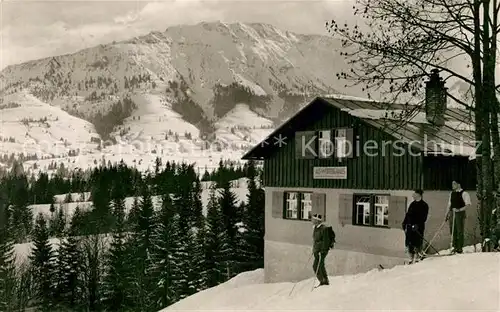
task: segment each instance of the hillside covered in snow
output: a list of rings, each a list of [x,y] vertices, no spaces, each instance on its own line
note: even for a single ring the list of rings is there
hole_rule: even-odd
[[[294,311],[366,311],[370,310],[385,311],[419,310],[434,311],[500,311],[500,253],[472,253],[472,247],[463,254],[459,255],[430,258],[413,265],[399,266],[384,270],[375,270],[361,274],[330,277],[330,285],[313,289],[314,282],[312,278],[296,283],[263,283],[263,269],[243,273],[223,284],[193,295],[162,310],[160,312],[175,311]]]
[[[0,125],[1,129],[0,156],[24,153],[27,169],[47,170],[54,159],[68,168],[87,168],[104,161],[133,163],[146,170],[158,156],[165,160],[196,162],[200,168],[215,166],[220,158],[237,159],[247,150],[268,135],[276,125],[294,113],[314,95],[339,92],[343,83],[334,76],[344,64],[333,60],[333,52],[339,45],[332,37],[317,35],[303,35],[281,30],[271,25],[258,23],[234,23],[213,22],[170,27],[163,32],[153,32],[142,36],[85,49],[72,54],[56,56],[9,66],[0,72]]]

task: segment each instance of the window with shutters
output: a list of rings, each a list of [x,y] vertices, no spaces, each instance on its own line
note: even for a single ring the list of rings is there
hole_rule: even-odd
[[[358,194],[354,196],[354,214],[355,218],[353,222],[354,225],[370,226],[383,227],[389,227],[389,200],[390,196],[381,194]]]
[[[310,220],[311,216],[312,208],[312,193],[308,192],[285,192],[285,218],[287,219],[306,220]]]

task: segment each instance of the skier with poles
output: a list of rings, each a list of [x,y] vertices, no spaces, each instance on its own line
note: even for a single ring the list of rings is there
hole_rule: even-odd
[[[316,274],[316,276],[320,283],[318,286],[329,285],[329,281],[325,266],[325,259],[331,247],[332,249],[335,242],[335,234],[331,226],[326,226],[322,221],[322,216],[319,214],[312,215],[313,229],[313,254],[314,256],[313,269]]]
[[[452,191],[449,196],[448,207],[446,215],[446,222],[451,219],[450,226],[452,254],[459,253],[463,253],[464,237],[464,228],[465,224],[466,212],[467,208],[471,205],[470,195],[463,190],[459,182],[453,180],[452,185]]]
[[[416,261],[419,254],[422,259],[422,246],[424,238],[425,227],[425,223],[427,220],[429,209],[428,204],[422,199],[423,191],[419,189],[414,191],[413,196],[414,201],[410,205],[404,219],[402,226],[405,233],[405,244],[411,257],[410,264]]]

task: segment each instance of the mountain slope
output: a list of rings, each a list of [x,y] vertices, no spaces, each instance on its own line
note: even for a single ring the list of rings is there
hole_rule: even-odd
[[[57,107],[49,105],[39,100],[32,95],[24,91],[4,96],[3,102],[0,106],[0,138],[2,142],[0,144],[0,154],[22,153],[27,154],[33,154],[37,153],[40,157],[48,157],[52,154],[61,154],[66,155],[72,151],[87,151],[96,149],[96,144],[92,142],[92,138],[98,138],[99,136],[96,132],[94,126],[90,123],[81,119],[74,117]]]
[[[228,137],[227,147],[233,145],[239,149],[239,154],[272,131],[272,123],[278,123],[292,114],[310,98],[321,93],[336,93],[335,87],[342,83],[334,75],[344,64],[333,59],[338,43],[328,36],[297,34],[281,30],[271,25],[254,23],[247,24],[214,22],[171,27],[162,32],[155,32],[128,40],[93,47],[70,54],[41,59],[7,67],[0,74],[0,97],[29,95],[34,101],[57,107],[74,116],[93,124],[99,138],[107,141],[94,159],[101,159],[103,153],[119,159],[126,144],[126,159],[141,148],[144,154],[159,150],[173,142],[176,150],[207,150],[202,141],[213,139],[220,135]],[[238,104],[246,104],[246,116],[266,116],[259,127],[247,127],[235,136],[223,134],[225,130],[240,126],[241,117],[231,117]],[[68,132],[63,135],[63,140],[74,141]],[[6,130],[4,136],[11,136],[13,130]]]
[[[330,285],[312,290],[313,278],[299,282],[295,286],[291,283],[263,283],[263,271],[246,272],[223,284],[188,297],[160,311],[162,312],[173,311],[251,311],[321,311],[344,311],[355,310],[359,311],[376,310],[382,311],[411,310],[441,310],[498,311],[500,307],[498,296],[500,290],[499,277],[499,267],[500,255],[496,253],[471,253],[454,256],[430,259],[408,266],[398,266],[392,269],[380,271],[376,269],[362,274],[330,277]]]

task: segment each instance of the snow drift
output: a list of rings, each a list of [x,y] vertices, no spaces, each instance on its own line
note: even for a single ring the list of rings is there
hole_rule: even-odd
[[[341,311],[352,310],[378,310],[382,311],[399,310],[445,310],[500,311],[500,253],[466,253],[461,255],[430,258],[413,265],[396,267],[385,270],[374,270],[362,274],[330,277],[330,285],[312,290],[313,284],[312,278],[296,284],[290,296],[294,283],[285,283],[263,284],[263,270],[243,273],[226,283],[191,296],[161,311],[162,312],[170,311],[235,310],[283,310],[337,310]]]

